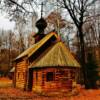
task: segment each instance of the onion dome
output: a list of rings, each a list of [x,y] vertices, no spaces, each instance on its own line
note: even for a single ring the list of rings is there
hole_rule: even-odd
[[[44,30],[47,26],[47,24],[46,20],[42,17],[36,22],[36,26],[38,29],[38,33],[43,34]]]

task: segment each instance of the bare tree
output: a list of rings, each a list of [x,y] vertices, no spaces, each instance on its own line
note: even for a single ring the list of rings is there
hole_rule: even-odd
[[[37,7],[37,2],[34,0],[1,0],[0,5],[1,10],[4,12],[4,11],[7,12],[8,16],[9,15],[10,20],[15,20],[16,22],[16,18],[17,20],[20,16],[24,16],[23,17],[25,21],[27,20],[27,16],[33,15],[36,16],[37,15],[36,12],[35,8]]]
[[[18,34],[17,32],[18,36],[18,42],[19,54],[25,50],[24,37],[24,32],[26,23],[21,19],[21,16],[18,20],[17,18],[16,27],[17,31],[18,29]]]
[[[2,37],[1,40],[2,44],[1,42],[0,51],[0,59],[1,71],[4,72],[8,72],[8,71],[12,66],[12,61],[18,54],[15,46],[17,45],[15,45],[16,41],[15,35],[12,31],[8,31],[2,30],[0,34],[0,37]]]
[[[62,14],[54,11],[52,12],[47,16],[46,20],[49,25],[48,24],[47,28],[50,32],[51,29],[55,29],[57,31],[59,27],[59,30],[65,27],[66,26],[66,22],[65,24],[66,20],[63,19],[61,15]]]
[[[82,28],[84,23],[85,17],[87,13],[89,6],[93,4],[96,0],[57,0],[57,1],[61,7],[66,9],[68,12],[73,21],[76,26],[78,30],[78,35],[80,42],[80,47],[81,57],[80,57],[82,68],[84,79],[84,83],[87,87],[88,79],[87,81],[87,76],[85,64],[85,57],[84,42],[84,34]]]

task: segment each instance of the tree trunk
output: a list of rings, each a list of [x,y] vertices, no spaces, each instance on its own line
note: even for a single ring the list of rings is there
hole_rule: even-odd
[[[84,83],[86,88],[88,88],[89,83],[87,77],[87,70],[85,64],[85,51],[84,38],[83,33],[81,25],[78,29],[79,34],[78,32],[79,36],[80,44],[80,51],[81,55],[80,59],[81,63],[81,67],[83,76],[83,83]]]

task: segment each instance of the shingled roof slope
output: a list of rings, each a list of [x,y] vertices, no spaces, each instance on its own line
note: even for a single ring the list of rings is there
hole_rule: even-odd
[[[27,49],[17,57],[14,59],[17,60],[25,56],[28,56],[29,57],[34,53],[45,43],[53,36],[55,36],[57,39],[57,34],[54,32],[50,32],[52,33],[47,34],[45,37],[35,44],[31,46],[31,47]]]
[[[70,51],[63,42],[58,42],[56,43],[50,47],[45,51],[42,53],[44,54],[42,54],[34,61],[33,61],[32,65],[29,66],[32,68],[40,67],[38,68],[45,67],[54,67],[52,66],[56,67],[54,66],[60,66],[65,67],[63,66],[68,67],[68,66],[71,67],[80,67],[80,65],[77,61],[73,56]]]

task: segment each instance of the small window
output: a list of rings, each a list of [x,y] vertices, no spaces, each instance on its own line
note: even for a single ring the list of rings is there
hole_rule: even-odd
[[[54,73],[52,72],[48,72],[46,76],[47,83],[49,81],[54,81]]]

